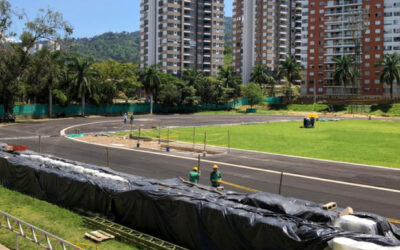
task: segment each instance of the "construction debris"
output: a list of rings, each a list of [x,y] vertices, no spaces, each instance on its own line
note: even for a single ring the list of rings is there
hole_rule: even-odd
[[[96,230],[98,231],[92,231],[88,233],[85,233],[85,237],[90,239],[96,242],[102,242],[106,240],[114,239],[116,237],[112,235],[101,230]]]

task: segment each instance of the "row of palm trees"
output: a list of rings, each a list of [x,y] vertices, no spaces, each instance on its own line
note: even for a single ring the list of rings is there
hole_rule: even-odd
[[[292,94],[292,84],[294,84],[301,79],[301,73],[302,67],[293,56],[287,56],[284,60],[280,62],[278,71],[276,74],[267,68],[260,64],[254,67],[251,74],[250,81],[265,86],[270,86],[273,92],[274,85],[280,80],[284,79],[289,83],[288,92],[288,96],[289,102],[291,102]],[[343,90],[345,86],[350,85],[356,86],[357,81],[360,77],[361,72],[357,66],[354,55],[343,55],[332,58],[335,63],[334,74],[334,82],[342,86]],[[393,54],[386,54],[383,60],[378,62],[375,67],[381,67],[380,81],[390,86],[390,98],[393,99],[393,85],[395,84],[400,85],[400,56],[397,52]]]
[[[283,79],[287,81],[288,85],[288,99],[290,104],[292,97],[292,85],[297,83],[301,78],[302,65],[292,56],[287,56],[284,60],[280,62],[278,72],[273,72],[262,65],[256,65],[253,69],[251,74],[250,81],[265,86],[270,86],[272,91],[277,82]],[[72,60],[68,67],[73,76],[73,81],[75,86],[79,91],[81,99],[82,109],[82,115],[85,115],[84,111],[85,107],[85,97],[93,91],[94,86],[92,82],[97,73],[91,67],[93,60],[76,57]],[[335,63],[334,76],[334,80],[337,84],[341,84],[343,87],[350,84],[355,85],[360,76],[360,72],[355,65],[355,60],[354,56],[348,55],[343,55],[333,58]],[[393,54],[386,54],[383,60],[377,63],[375,67],[382,67],[380,78],[382,83],[383,82],[390,86],[390,97],[393,98],[393,83],[400,84],[400,55],[396,53]],[[144,90],[149,93],[150,101],[150,113],[153,109],[153,94],[156,89],[161,84],[160,71],[158,66],[154,65],[141,70],[139,78],[143,85]],[[221,74],[227,79],[234,79],[235,72],[231,69],[223,69]]]
[[[264,86],[269,86],[272,94],[274,91],[274,87],[278,81],[282,80],[286,80],[288,84],[288,99],[290,103],[292,99],[292,84],[294,84],[301,79],[301,71],[302,67],[300,63],[292,56],[286,56],[283,61],[280,61],[279,67],[277,72],[274,72],[264,66],[259,64],[254,67],[250,76],[250,82],[257,83]]]
[[[343,89],[347,85],[352,84],[350,85],[356,86],[358,80],[361,76],[360,69],[356,66],[355,57],[352,55],[341,55],[332,59],[336,64],[334,71],[334,80],[336,84],[341,84]],[[378,62],[374,67],[381,67],[380,81],[390,86],[390,98],[393,99],[393,86],[395,83],[399,85],[400,83],[400,56],[397,52],[393,54],[385,54],[384,59]]]

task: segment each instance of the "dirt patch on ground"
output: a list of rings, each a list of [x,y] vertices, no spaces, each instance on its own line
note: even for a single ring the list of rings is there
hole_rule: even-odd
[[[104,145],[131,148],[136,148],[137,146],[138,140],[130,139],[127,136],[123,137],[108,135],[110,136],[94,135],[86,135],[86,136],[78,138],[76,139],[81,140],[87,142],[95,143]],[[158,144],[158,141],[140,140],[139,143],[140,143],[140,147],[159,150],[162,149],[160,144]]]
[[[161,150],[165,151],[168,145],[171,152],[176,152],[194,154],[204,153],[204,145],[200,144],[197,144],[194,146],[190,143],[176,141],[172,141],[168,142],[163,140],[159,143],[158,139],[153,140],[150,138],[141,138],[138,142],[138,138],[129,139],[129,136],[117,136],[106,134],[97,135],[89,134],[83,137],[75,138],[76,139],[87,142],[99,144],[107,146],[113,146],[127,148],[137,148],[137,143],[140,142],[140,148],[155,150]],[[222,147],[207,146],[206,153],[211,155],[220,154],[226,153],[227,149]]]

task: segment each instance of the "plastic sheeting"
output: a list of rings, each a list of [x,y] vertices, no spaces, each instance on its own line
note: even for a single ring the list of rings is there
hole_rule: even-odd
[[[379,235],[368,235],[345,231],[330,226],[337,217],[337,212],[323,211],[320,204],[266,193],[248,195],[232,192],[226,192],[222,195],[182,184],[179,179],[159,180],[118,173],[111,170],[49,156],[40,156],[27,153],[14,155],[0,151],[0,183],[7,187],[71,209],[101,214],[119,223],[191,249],[326,249],[328,242],[337,237],[344,237],[355,240],[369,242],[382,246],[400,246],[400,231],[380,216],[365,213],[355,214],[363,218],[370,218],[377,222]]]

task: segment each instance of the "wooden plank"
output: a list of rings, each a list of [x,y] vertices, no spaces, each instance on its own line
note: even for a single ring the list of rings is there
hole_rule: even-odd
[[[88,233],[85,233],[85,237],[86,237],[96,242],[101,242],[100,239]]]

